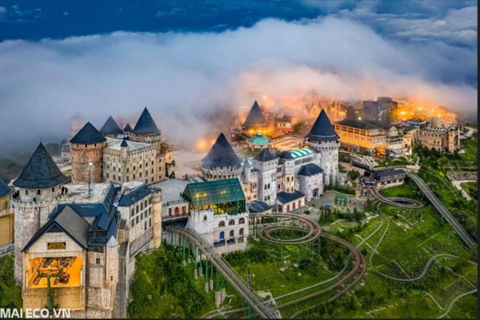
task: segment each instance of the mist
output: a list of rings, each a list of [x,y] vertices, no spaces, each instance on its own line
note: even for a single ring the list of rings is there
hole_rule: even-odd
[[[109,116],[139,116],[144,106],[148,107],[166,138],[189,142],[207,131],[212,131],[210,124],[199,120],[201,115],[221,110],[236,110],[241,106],[253,105],[252,89],[278,98],[285,94],[297,94],[313,88],[321,95],[347,99],[371,99],[378,96],[412,97],[447,107],[459,112],[477,116],[477,89],[470,82],[477,77],[476,50],[433,40],[428,42],[414,43],[385,38],[364,24],[345,18],[327,17],[289,22],[271,19],[262,20],[250,28],[240,28],[219,33],[134,33],[126,32],[33,42],[20,40],[0,42],[0,155],[19,150],[22,146],[38,143],[39,139],[49,140],[69,138],[69,118],[77,112],[99,128]]]

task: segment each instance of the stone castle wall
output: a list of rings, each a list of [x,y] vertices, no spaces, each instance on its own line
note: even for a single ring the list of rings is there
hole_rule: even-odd
[[[71,175],[72,183],[76,184],[83,183],[88,183],[89,179],[89,163],[93,163],[92,174],[92,183],[101,183],[103,180],[103,149],[106,145],[106,142],[91,145],[77,144],[71,144],[71,157],[72,171]]]

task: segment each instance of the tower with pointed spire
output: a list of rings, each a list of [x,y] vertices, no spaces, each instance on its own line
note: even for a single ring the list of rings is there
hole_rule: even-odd
[[[157,150],[155,174],[155,181],[161,181],[165,179],[166,170],[165,163],[165,155],[166,151],[162,146],[162,141],[161,132],[158,128],[156,124],[147,107],[145,107],[129,137],[130,140],[134,141],[147,143],[155,145]]]
[[[91,183],[99,183],[103,181],[103,149],[106,145],[107,139],[89,122],[70,140],[72,172],[71,177],[72,183],[78,184],[81,183],[88,183],[90,174],[89,170],[91,170]],[[89,167],[89,162],[93,165],[91,169]]]
[[[109,117],[103,126],[100,130],[100,133],[107,137],[110,137],[117,138],[118,136],[123,134],[123,130],[121,129],[111,115]]]
[[[61,196],[63,191],[62,187],[67,181],[67,177],[63,175],[47,151],[42,143],[40,143],[27,164],[13,184],[16,188],[13,198],[15,213],[14,225],[15,233],[15,278],[18,284],[22,283],[24,272],[22,251],[24,247],[31,238],[48,219],[48,215],[53,209],[57,203],[57,199]]]
[[[201,169],[203,177],[207,180],[214,180],[234,178],[239,177],[242,173],[242,162],[233,149],[223,133],[220,134],[212,147],[206,157],[201,160]]]
[[[256,100],[255,101],[246,119],[242,125],[243,131],[247,136],[253,136],[259,132],[263,134],[267,134],[269,129],[268,126],[268,122],[259,105]]]
[[[338,153],[340,145],[339,141],[339,137],[329,119],[325,111],[322,109],[319,115],[306,138],[311,149],[312,149],[318,154],[320,167],[324,170],[324,181],[325,185],[336,184],[337,182],[338,168]]]
[[[252,162],[254,168],[258,170],[258,200],[263,201],[268,204],[272,206],[276,204],[277,186],[277,175],[278,157],[269,151],[268,148],[263,148],[261,152],[254,157]]]

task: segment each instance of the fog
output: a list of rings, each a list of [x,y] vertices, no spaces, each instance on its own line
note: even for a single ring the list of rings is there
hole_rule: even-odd
[[[457,111],[477,115],[477,90],[470,82],[477,77],[476,49],[451,45],[441,41],[415,43],[385,38],[363,24],[346,18],[328,17],[314,20],[291,22],[268,19],[261,21],[252,27],[217,33],[132,33],[120,32],[59,40],[44,39],[38,42],[8,41],[0,43],[0,153],[4,154],[17,150],[23,145],[37,143],[41,138],[47,141],[69,137],[68,118],[78,112],[99,128],[109,116],[139,116],[144,106],[148,107],[165,137],[189,141],[212,129],[209,124],[198,120],[203,113],[223,109],[235,110],[240,106],[253,105],[251,91],[267,92],[277,98],[285,94],[298,94],[313,87],[321,95],[350,99],[370,99],[377,96],[406,96],[445,106]]]

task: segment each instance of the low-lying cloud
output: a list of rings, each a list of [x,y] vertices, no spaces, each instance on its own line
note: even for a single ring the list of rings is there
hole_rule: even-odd
[[[0,43],[0,150],[8,150],[41,138],[68,138],[68,119],[77,111],[100,127],[108,116],[139,115],[144,106],[148,106],[166,136],[189,140],[210,128],[208,124],[197,120],[204,111],[235,108],[252,104],[251,90],[265,91],[277,97],[287,94],[297,94],[307,89],[316,89],[320,95],[334,96],[345,99],[370,99],[376,96],[400,96],[415,97],[460,111],[475,113],[477,89],[471,85],[471,79],[476,79],[476,49],[452,46],[445,42],[411,43],[386,39],[361,23],[346,19],[329,17],[295,22],[287,22],[269,19],[261,21],[252,27],[217,33],[118,33],[53,40],[45,39],[39,42],[7,41]]]

